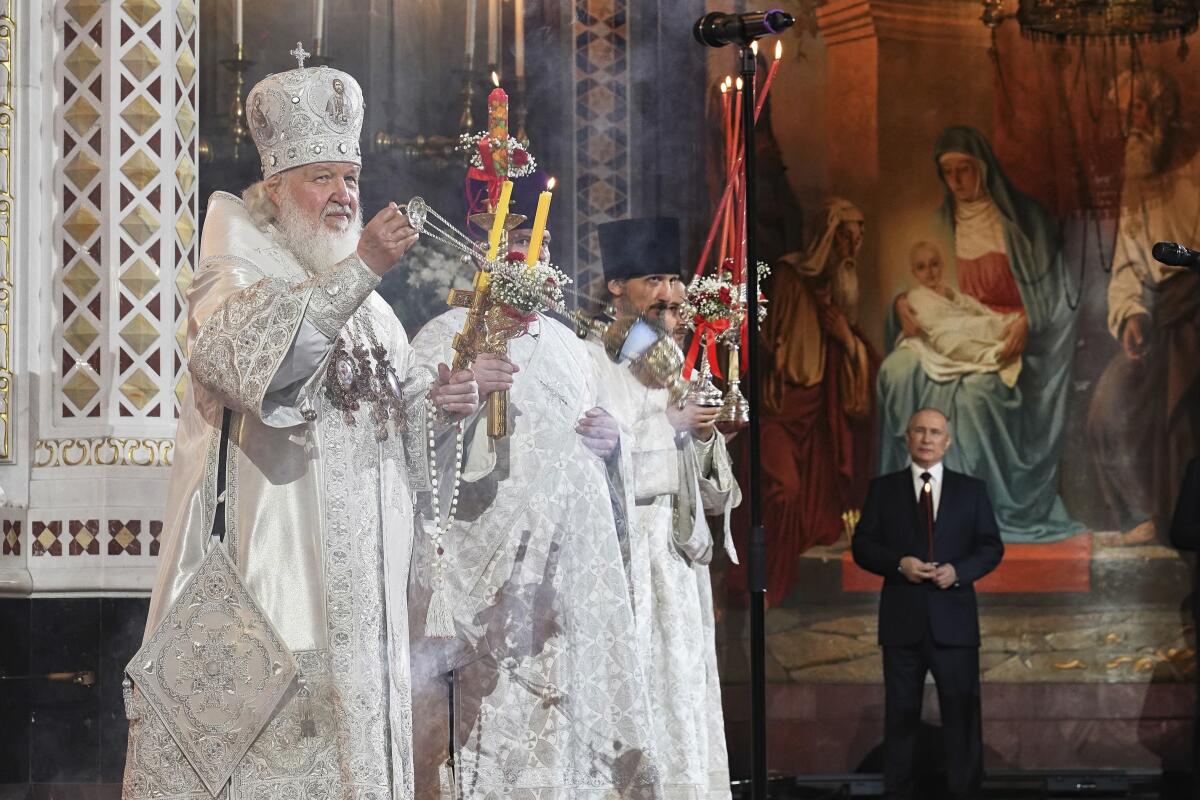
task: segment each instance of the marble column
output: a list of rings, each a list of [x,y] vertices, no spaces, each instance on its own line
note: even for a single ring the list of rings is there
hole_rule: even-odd
[[[8,85],[0,109],[0,299],[0,517],[0,595],[145,593],[152,585],[179,403],[186,381],[184,294],[192,276],[198,237],[196,180],[197,12],[194,0],[67,0],[45,5],[38,0],[0,1],[0,86]]]

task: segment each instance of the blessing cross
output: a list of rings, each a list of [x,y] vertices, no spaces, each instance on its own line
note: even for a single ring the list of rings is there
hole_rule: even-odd
[[[304,62],[311,54],[304,49],[302,43],[298,41],[295,49],[294,49],[288,53],[298,60],[298,68],[304,68]]]

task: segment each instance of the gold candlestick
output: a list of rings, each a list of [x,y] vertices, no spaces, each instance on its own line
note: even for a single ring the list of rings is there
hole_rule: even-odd
[[[244,103],[242,97],[245,82],[244,73],[256,63],[244,58],[244,48],[242,43],[238,43],[236,47],[236,57],[232,59],[224,59],[220,63],[234,73],[234,95],[230,110],[230,134],[232,139],[234,160],[240,160],[242,144],[249,138],[249,130],[246,124],[246,116]]]

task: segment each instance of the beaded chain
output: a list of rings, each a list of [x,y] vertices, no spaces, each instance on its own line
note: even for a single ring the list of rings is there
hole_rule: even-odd
[[[455,423],[455,456],[451,499],[448,513],[444,521],[441,516],[439,483],[437,466],[435,425],[428,424],[428,456],[429,460],[432,516],[436,525],[430,535],[435,551],[432,585],[433,592],[426,620],[426,635],[432,638],[448,638],[454,635],[453,622],[450,614],[443,560],[444,552],[444,537],[455,519],[460,493],[460,485],[463,466],[464,442],[464,426],[461,421]],[[433,420],[438,412],[431,398],[426,397],[427,418]]]

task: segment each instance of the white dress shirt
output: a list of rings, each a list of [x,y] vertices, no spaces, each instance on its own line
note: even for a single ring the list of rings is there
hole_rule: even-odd
[[[920,496],[924,482],[920,476],[927,471],[931,475],[930,481],[932,489],[932,495],[934,518],[936,520],[939,507],[942,488],[944,467],[941,461],[928,468],[922,468],[914,463],[910,465],[916,500],[920,505]]]

